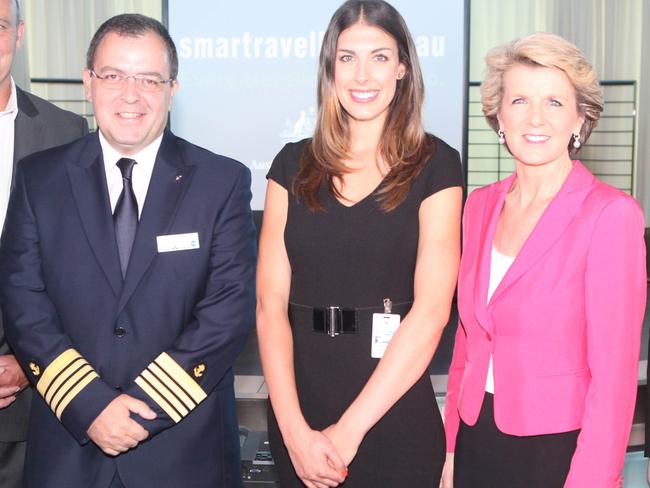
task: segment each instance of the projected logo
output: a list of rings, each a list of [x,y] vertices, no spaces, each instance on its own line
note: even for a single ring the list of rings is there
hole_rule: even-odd
[[[312,106],[305,110],[301,110],[294,120],[287,118],[285,120],[284,127],[280,135],[280,137],[283,143],[293,142],[313,136],[316,124],[316,109]]]

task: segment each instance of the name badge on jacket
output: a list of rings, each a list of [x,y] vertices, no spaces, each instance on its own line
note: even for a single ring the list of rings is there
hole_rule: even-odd
[[[156,236],[157,244],[157,249],[159,253],[197,249],[200,247],[199,242],[199,236],[197,232],[191,233],[175,234]]]

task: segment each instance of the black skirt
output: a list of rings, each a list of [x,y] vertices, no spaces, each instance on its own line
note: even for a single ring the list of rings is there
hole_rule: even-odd
[[[531,436],[515,436],[502,433],[495,424],[494,417],[493,394],[486,393],[476,426],[469,426],[461,420],[457,437],[454,465],[454,488],[563,488],[576,447],[579,430],[562,433]]]

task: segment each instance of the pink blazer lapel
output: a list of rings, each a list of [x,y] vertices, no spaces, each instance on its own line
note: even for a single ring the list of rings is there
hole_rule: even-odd
[[[487,195],[482,209],[483,215],[481,219],[472,221],[481,222],[479,240],[477,243],[478,249],[477,266],[478,276],[474,284],[474,309],[478,322],[487,332],[492,333],[493,329],[492,323],[487,313],[487,298],[489,283],[492,245],[498,219],[507,193],[515,178],[514,174],[494,185],[492,191]],[[474,233],[473,229],[468,229],[468,233]]]
[[[557,195],[549,204],[523,246],[513,263],[492,295],[490,305],[495,301],[550,249],[562,234],[573,218],[588,194],[594,179],[593,175],[578,161],[574,161],[573,168]],[[484,249],[483,256],[488,256],[488,266],[482,268],[489,282],[489,259],[498,213],[502,209],[500,205],[491,225],[491,233],[487,236],[489,240]],[[501,205],[505,197],[505,193],[509,190],[509,185],[500,199]],[[487,284],[486,291],[484,297],[487,293]]]

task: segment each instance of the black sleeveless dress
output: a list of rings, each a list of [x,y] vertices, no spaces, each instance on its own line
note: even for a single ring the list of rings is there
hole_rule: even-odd
[[[344,206],[324,187],[320,195],[326,211],[310,211],[292,197],[291,188],[306,141],[287,144],[276,157],[267,176],[289,190],[289,205],[284,238],[292,272],[290,298],[292,304],[290,318],[294,343],[294,361],[297,389],[302,410],[309,425],[314,429],[321,430],[336,422],[362,389],[380,360],[371,358],[371,313],[366,314],[367,320],[360,320],[358,333],[339,335],[333,338],[313,330],[311,307],[339,306],[343,308],[375,308],[381,313],[384,297],[396,303],[412,303],[414,274],[419,232],[418,212],[421,202],[433,193],[452,186],[463,186],[463,176],[458,153],[441,140],[434,138],[434,154],[414,181],[406,199],[393,211],[384,213],[376,201],[377,190],[351,207]],[[425,373],[367,434],[350,466],[344,487],[419,488],[438,486],[445,453],[444,430],[428,373]],[[272,411],[269,404],[269,437],[282,488],[303,487],[294,471]]]

